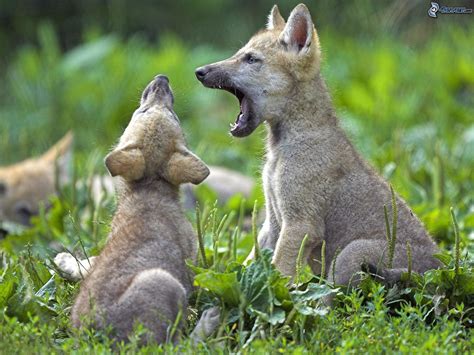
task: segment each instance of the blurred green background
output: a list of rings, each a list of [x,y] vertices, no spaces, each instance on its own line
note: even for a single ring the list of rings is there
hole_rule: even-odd
[[[119,0],[99,1],[19,0],[0,2],[0,42],[2,70],[0,74],[0,164],[5,165],[44,151],[68,130],[72,129],[76,137],[75,159],[79,174],[91,156],[102,157],[118,138],[137,105],[142,89],[158,72],[168,74],[175,92],[176,110],[186,131],[190,145],[207,163],[228,166],[258,178],[263,155],[264,127],[246,139],[232,138],[228,133],[229,123],[233,121],[238,109],[234,98],[226,93],[203,88],[194,77],[195,67],[225,58],[242,46],[252,34],[264,26],[273,1],[235,1],[221,0],[183,1]],[[474,15],[441,15],[435,20],[427,16],[429,1],[400,0],[396,1],[338,1],[306,1],[320,36],[323,50],[323,72],[328,82],[341,123],[358,148],[413,206],[438,240],[451,239],[448,207],[452,205],[459,209],[465,238],[473,238],[474,212],[473,174],[474,152]],[[285,1],[278,4],[285,19],[298,1]],[[474,6],[474,2],[462,0],[450,5]],[[98,162],[97,170],[105,174],[105,169]]]

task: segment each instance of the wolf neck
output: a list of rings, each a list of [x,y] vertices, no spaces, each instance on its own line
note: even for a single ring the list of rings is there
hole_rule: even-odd
[[[161,179],[155,179],[129,183],[120,180],[120,184],[117,188],[118,192],[118,202],[117,211],[114,219],[125,220],[131,218],[135,218],[143,220],[143,225],[152,224],[157,220],[167,220],[169,216],[184,215],[179,200],[179,188],[170,184],[166,181]]]
[[[320,73],[314,79],[303,83],[299,83],[285,100],[288,102],[283,111],[274,119],[268,121],[268,134],[270,147],[292,139],[304,133],[315,131],[324,126],[333,126],[337,130],[337,121],[330,96],[323,78]]]

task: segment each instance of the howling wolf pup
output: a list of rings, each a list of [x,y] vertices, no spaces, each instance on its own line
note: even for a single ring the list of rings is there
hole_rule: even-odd
[[[31,217],[38,215],[41,205],[49,207],[48,198],[58,192],[57,188],[63,186],[71,181],[71,172],[69,168],[71,164],[73,135],[71,131],[45,153],[37,158],[32,158],[7,166],[0,166],[0,222],[7,221],[29,226]],[[236,194],[240,194],[247,199],[254,188],[254,181],[249,177],[233,170],[218,166],[209,166],[210,173],[204,184],[216,193],[219,204],[223,204]],[[91,193],[94,203],[98,203],[105,195],[112,195],[114,191],[113,179],[108,175],[93,175],[89,182]],[[183,184],[181,187],[184,209],[194,210],[197,199],[195,186],[191,184]],[[75,258],[69,254],[65,254],[65,258],[72,262],[67,268],[70,275],[75,275],[71,278],[77,280],[82,279]],[[85,180],[78,180],[77,186],[84,184]],[[85,268],[82,273],[87,272]]]
[[[423,272],[439,265],[433,255],[438,249],[418,219],[400,197],[396,197],[398,215],[397,236],[392,267],[388,268],[388,252],[383,205],[390,206],[391,194],[388,184],[374,172],[356,151],[338,124],[327,88],[320,71],[321,55],[319,39],[307,7],[301,3],[293,9],[286,24],[275,5],[271,11],[266,29],[258,33],[231,58],[196,69],[196,76],[206,87],[223,89],[235,95],[240,102],[240,113],[231,128],[231,135],[243,138],[252,133],[262,122],[266,122],[268,134],[266,160],[262,175],[266,202],[266,219],[258,237],[260,247],[274,249],[273,263],[285,275],[295,275],[297,256],[304,237],[308,236],[304,255],[315,273],[320,273],[321,243],[326,242],[326,266],[329,279],[336,284],[348,285],[352,279],[356,284],[359,280],[356,274],[363,269],[373,270],[388,281],[398,278],[408,265],[406,245],[410,245],[414,272]]]
[[[142,323],[149,332],[143,342],[154,341],[161,343],[168,339],[176,340],[176,335],[171,339],[168,331],[174,323],[186,318],[187,297],[192,290],[192,278],[185,264],[186,259],[195,259],[197,255],[197,238],[179,203],[179,185],[188,182],[195,184],[202,182],[209,174],[207,166],[195,155],[187,149],[178,118],[173,110],[173,96],[166,77],[160,74],[147,86],[142,95],[140,107],[136,110],[118,144],[105,160],[106,166],[112,176],[119,176],[117,209],[111,225],[111,232],[104,250],[95,260],[90,273],[83,282],[72,310],[73,326],[86,325],[82,322],[89,319],[96,328],[112,326],[116,340],[126,340],[137,322]],[[218,321],[216,311],[209,311],[202,319],[193,333],[193,337],[205,336],[213,329],[208,321]]]

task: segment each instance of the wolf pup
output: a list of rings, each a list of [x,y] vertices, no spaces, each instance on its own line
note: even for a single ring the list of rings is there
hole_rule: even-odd
[[[48,198],[56,193],[57,188],[71,182],[71,172],[69,168],[71,164],[73,135],[70,131],[58,142],[45,153],[37,158],[31,158],[8,166],[0,167],[0,222],[6,221],[18,223],[28,226],[31,218],[39,213],[41,204],[48,204]],[[245,199],[249,197],[254,187],[253,179],[236,171],[218,166],[209,166],[210,174],[203,184],[216,192],[219,203],[223,204],[236,194],[241,194]],[[114,192],[113,178],[108,175],[93,175],[87,182],[90,186],[92,199],[96,205],[105,196],[111,196]],[[196,202],[196,186],[189,184],[183,184],[181,188],[183,196],[183,204],[185,209],[194,210]],[[77,186],[86,183],[86,179],[77,181]],[[74,257],[68,255],[76,265]]]
[[[46,203],[49,196],[57,192],[55,188],[68,182],[69,178],[68,171],[72,155],[71,148],[73,137],[70,131],[65,136],[41,156],[35,158],[31,158],[9,166],[0,167],[0,222],[5,220],[29,226],[31,217],[37,215],[39,211],[41,203]]]
[[[357,274],[365,264],[385,278],[398,277],[408,265],[406,245],[411,244],[413,271],[423,272],[439,265],[433,255],[438,249],[420,222],[400,197],[395,198],[398,211],[397,239],[393,261],[393,269],[387,269],[388,253],[383,205],[390,206],[391,196],[389,185],[373,171],[356,151],[338,124],[328,90],[320,71],[321,56],[320,43],[309,12],[303,3],[293,9],[286,24],[275,5],[271,11],[266,29],[258,33],[231,58],[196,69],[196,76],[206,87],[223,89],[235,95],[240,103],[240,113],[231,128],[231,134],[236,137],[245,137],[252,133],[262,122],[266,122],[268,134],[266,160],[262,175],[266,202],[266,218],[258,237],[260,247],[274,249],[273,263],[285,275],[295,275],[297,256],[304,237],[308,236],[304,255],[315,273],[320,273],[321,245],[326,242],[326,266],[329,279],[336,284],[348,285],[352,278],[357,284]]]
[[[117,146],[105,157],[105,164],[111,175],[121,177],[117,187],[118,201],[117,210],[112,221],[111,232],[104,250],[94,261],[94,267],[83,282],[72,309],[73,326],[80,327],[87,318],[96,329],[111,326],[116,340],[126,340],[136,323],[140,321],[150,332],[143,342],[154,341],[161,343],[169,339],[168,329],[178,318],[186,320],[187,297],[192,290],[192,278],[185,264],[185,259],[195,259],[197,254],[197,238],[190,223],[186,218],[179,201],[179,185],[188,182],[195,184],[202,182],[209,174],[207,166],[195,155],[187,149],[178,118],[173,110],[173,96],[166,76],[158,75],[146,88],[142,94],[140,106],[133,115]],[[211,327],[198,323],[197,335],[204,335]],[[171,340],[176,340],[176,335]]]

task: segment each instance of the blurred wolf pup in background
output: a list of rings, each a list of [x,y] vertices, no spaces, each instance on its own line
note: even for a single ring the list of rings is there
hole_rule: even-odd
[[[185,263],[186,259],[194,260],[197,255],[197,237],[185,215],[179,200],[179,186],[185,183],[200,184],[209,174],[209,168],[187,148],[178,118],[173,110],[173,97],[167,77],[159,74],[144,90],[139,107],[133,115],[117,146],[105,157],[105,164],[111,175],[119,177],[116,185],[118,206],[111,225],[111,231],[106,246],[96,259],[91,271],[83,282],[71,312],[73,325],[79,327],[88,325],[87,320],[91,321],[93,327],[101,329],[111,326],[116,340],[127,340],[138,321],[150,332],[141,340],[145,343],[152,341],[159,343],[176,340],[180,333],[180,326],[186,318],[187,298],[192,291],[192,278]],[[207,310],[192,335],[194,340],[207,335],[219,321],[219,314],[214,310]],[[178,324],[176,333],[170,332],[174,324]]]
[[[273,263],[284,275],[295,275],[298,252],[304,238],[308,236],[304,254],[315,273],[320,273],[321,248],[324,240],[326,244],[326,269],[330,281],[340,285],[356,284],[358,280],[357,274],[363,269],[372,270],[388,281],[397,279],[408,266],[407,245],[411,246],[413,270],[420,273],[440,265],[433,256],[438,250],[422,224],[400,197],[396,197],[397,215],[397,236],[392,265],[389,261],[383,205],[391,206],[391,188],[360,156],[339,126],[327,87],[320,71],[321,55],[320,42],[307,7],[301,4],[294,8],[286,23],[275,5],[270,13],[267,28],[256,35],[231,58],[196,69],[196,76],[206,87],[222,89],[234,94],[240,102],[240,113],[231,128],[231,134],[238,138],[250,135],[262,122],[266,122],[268,132],[266,162],[262,173],[266,204],[266,219],[258,237],[259,246],[274,250]]]
[[[41,202],[46,204],[49,196],[56,193],[57,188],[69,182],[69,173],[71,160],[73,136],[70,131],[64,137],[53,146],[44,154],[36,158],[31,158],[10,166],[0,167],[0,222],[5,220],[29,226],[31,217],[38,214]]]
[[[40,157],[28,159],[10,166],[0,167],[0,222],[7,221],[29,226],[31,217],[36,216],[42,203],[47,204],[50,196],[57,193],[57,189],[71,181],[72,149],[73,135],[70,131],[58,142]],[[219,203],[224,204],[232,196],[239,194],[246,198],[249,198],[255,186],[253,179],[236,171],[218,166],[209,166],[210,174],[204,184],[215,192]],[[114,194],[114,186],[113,179],[108,175],[93,175],[87,182],[91,191],[91,196],[95,202],[99,201],[104,193],[109,196]],[[195,185],[185,183],[182,187],[182,194],[184,207],[189,210],[194,210],[196,201]],[[54,181],[57,175],[59,181]],[[84,183],[85,179],[77,182]]]

